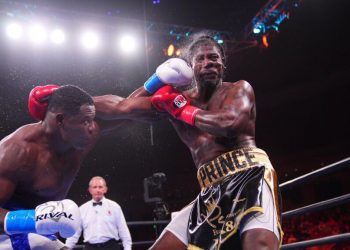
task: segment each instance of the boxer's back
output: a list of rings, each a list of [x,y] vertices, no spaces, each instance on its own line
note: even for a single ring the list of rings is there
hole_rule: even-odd
[[[41,128],[40,123],[36,123],[23,126],[1,141],[0,147],[3,152],[2,156],[6,158],[6,164],[0,161],[0,176],[1,180],[8,181],[13,184],[7,191],[12,192],[12,196],[0,194],[2,207],[10,209],[17,207],[26,207],[31,208],[41,203],[51,200],[59,200],[65,198],[73,181],[80,167],[81,162],[91,147],[91,146],[85,150],[77,150],[73,149],[60,153],[55,150],[51,140],[48,140]],[[6,192],[6,188],[5,190],[0,192]]]
[[[225,83],[216,90],[207,102],[199,102],[198,99],[191,99],[191,103],[204,110],[213,111],[217,111],[221,109],[229,108],[230,99],[238,99],[242,98],[242,95],[247,95],[248,98],[244,98],[244,102],[249,101],[251,108],[248,115],[244,115],[241,119],[239,129],[236,129],[232,135],[223,135],[219,136],[204,132],[193,126],[189,126],[181,122],[175,120],[172,122],[178,134],[182,140],[189,148],[197,168],[203,164],[226,152],[236,148],[255,146],[255,121],[256,117],[255,112],[255,100],[253,91],[250,85],[242,80],[234,83]],[[240,109],[236,102],[236,109]]]

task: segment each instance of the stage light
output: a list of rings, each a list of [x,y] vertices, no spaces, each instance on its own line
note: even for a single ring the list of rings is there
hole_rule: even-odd
[[[45,29],[40,24],[36,24],[36,25],[31,26],[29,30],[29,36],[31,41],[37,44],[41,44],[47,39],[47,35]]]
[[[267,35],[266,34],[262,36],[262,44],[264,48],[268,48],[269,46]]]
[[[99,41],[97,34],[91,31],[86,31],[88,32],[83,33],[81,37],[81,42],[84,48],[89,49],[89,50],[96,49],[98,47]]]
[[[65,35],[63,31],[59,29],[56,29],[52,31],[50,35],[50,40],[55,44],[62,44],[65,40]]]
[[[254,28],[253,31],[254,34],[259,34],[261,31],[261,29],[259,28]]]
[[[175,46],[172,44],[170,44],[167,49],[167,54],[166,52],[167,56],[171,57],[172,55],[173,57],[173,55],[175,51]]]
[[[136,49],[136,39],[133,37],[129,35],[124,35],[120,40],[120,47],[123,52],[130,53],[135,51]]]
[[[213,36],[213,39],[219,44],[223,44],[223,42],[224,42],[220,33],[217,33],[217,34]]]
[[[254,34],[258,34],[266,32],[265,31],[265,25],[262,23],[257,23],[254,25],[253,32]]]
[[[181,54],[181,50],[179,49],[177,49],[175,53],[176,56],[180,56]]]
[[[23,34],[23,30],[21,26],[19,24],[15,23],[10,23],[12,24],[7,25],[6,30],[7,35],[12,39],[16,39],[14,40],[21,38]]]

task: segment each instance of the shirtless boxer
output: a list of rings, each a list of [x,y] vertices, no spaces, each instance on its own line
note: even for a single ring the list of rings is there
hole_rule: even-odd
[[[152,83],[147,83],[145,87],[153,96],[151,100],[154,106],[160,111],[167,111],[174,119],[170,120],[182,140],[190,150],[197,169],[197,177],[202,191],[191,204],[182,210],[178,214],[165,229],[159,238],[151,248],[153,250],[206,249],[278,249],[282,238],[279,194],[276,174],[265,152],[255,146],[255,128],[256,112],[254,91],[249,83],[243,80],[235,82],[223,82],[224,65],[225,57],[223,48],[213,38],[204,35],[198,37],[189,44],[186,57],[191,64],[194,71],[195,87],[180,94],[172,85],[154,89]]]
[[[101,96],[93,98],[84,91],[77,87],[69,85],[60,87],[53,85],[47,85],[34,88],[31,92],[29,98],[29,107],[30,115],[42,122],[24,125],[0,141],[0,249],[4,250],[11,249],[19,250],[40,249],[60,249],[65,246],[55,238],[54,234],[58,233],[65,238],[72,236],[80,225],[78,207],[73,201],[64,200],[80,168],[81,163],[97,141],[101,134],[109,133],[113,128],[121,127],[125,120],[149,120],[149,111],[154,112],[148,97],[137,97],[137,92],[127,99],[111,95]],[[161,70],[158,74],[162,80],[169,82],[176,81],[177,76],[182,82],[181,69],[177,69],[177,63],[160,65]],[[99,119],[95,119],[95,107],[99,114]],[[191,82],[191,76],[186,80]]]

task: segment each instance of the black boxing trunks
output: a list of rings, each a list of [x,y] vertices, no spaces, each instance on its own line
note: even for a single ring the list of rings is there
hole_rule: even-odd
[[[263,213],[262,200],[262,190],[264,180],[269,186],[277,213],[278,221],[278,229],[280,236],[280,241],[282,242],[283,233],[281,229],[281,221],[280,198],[276,173],[273,168],[266,153],[262,150],[257,148],[243,148],[222,154],[213,160],[201,166],[196,173],[201,187],[201,192],[194,202],[189,219],[188,230],[188,249],[193,250],[206,249],[204,250],[229,249],[240,249],[239,233],[237,234],[241,220],[246,216],[255,213]]]

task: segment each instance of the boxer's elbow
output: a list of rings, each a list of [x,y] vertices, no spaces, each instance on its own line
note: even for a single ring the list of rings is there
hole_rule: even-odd
[[[227,137],[230,138],[235,136],[236,134],[236,118],[234,115],[230,114],[226,115],[224,115],[219,118],[217,122],[217,125],[219,129],[221,136]]]
[[[118,105],[126,99],[124,98],[119,96],[113,95],[105,95],[101,96],[94,96],[93,99],[94,103],[96,107],[104,107],[104,108],[108,107],[112,107]]]
[[[107,119],[118,119],[120,115],[122,115],[125,111],[122,104],[125,99],[121,97],[113,95],[106,95],[102,96],[99,96],[93,97],[94,102],[96,109],[96,115],[98,118]]]
[[[120,116],[124,117],[129,115],[133,113],[133,109],[132,105],[129,105],[125,103],[122,102],[120,103],[119,104],[115,106],[114,111],[116,113]]]
[[[234,124],[224,124],[220,127],[221,132],[221,136],[223,136],[227,138],[232,138],[236,136],[236,133],[237,131],[233,125]]]

